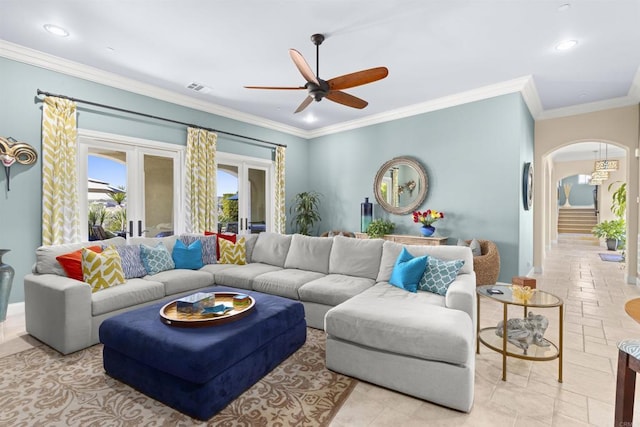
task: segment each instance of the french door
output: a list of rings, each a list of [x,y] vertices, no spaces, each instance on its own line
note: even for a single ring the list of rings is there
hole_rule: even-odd
[[[219,223],[218,227],[219,231],[226,231],[241,234],[257,233],[272,230],[273,218],[274,180],[274,169],[272,161],[218,152],[217,157],[218,170],[217,182],[219,206],[218,217]]]
[[[88,227],[81,227],[83,240],[94,240],[101,237],[114,235],[155,237],[177,234],[183,231],[182,192],[182,170],[184,147],[176,145],[90,131],[79,131],[79,143],[78,156],[81,223],[86,223]]]

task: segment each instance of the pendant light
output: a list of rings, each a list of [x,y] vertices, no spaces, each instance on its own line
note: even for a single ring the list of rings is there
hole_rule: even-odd
[[[605,172],[614,171],[618,171],[618,160],[608,160],[608,144],[605,143],[605,160],[596,160],[594,168],[596,172],[601,171],[607,171]]]

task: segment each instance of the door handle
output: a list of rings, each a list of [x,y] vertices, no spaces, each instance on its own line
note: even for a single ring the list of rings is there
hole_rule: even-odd
[[[133,222],[131,219],[129,222],[129,236],[132,237],[133,237],[134,228],[133,223]]]
[[[245,218],[245,230],[249,230],[248,223],[248,218]]]
[[[142,220],[139,220],[138,223],[138,236],[141,237],[142,235],[143,230],[142,229]]]

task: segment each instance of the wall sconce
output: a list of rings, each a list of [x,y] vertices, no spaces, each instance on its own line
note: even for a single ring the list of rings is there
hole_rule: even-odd
[[[5,138],[0,136],[0,159],[5,169],[5,173],[7,180],[7,191],[10,191],[10,167],[17,162],[21,164],[28,165],[35,163],[37,159],[37,154],[34,148],[28,144],[19,142],[11,137]]]

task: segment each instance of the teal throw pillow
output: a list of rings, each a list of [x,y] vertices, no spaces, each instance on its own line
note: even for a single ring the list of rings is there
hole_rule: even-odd
[[[402,289],[415,293],[417,290],[419,282],[425,271],[428,256],[415,257],[412,255],[403,247],[402,251],[398,257],[395,264],[390,278],[389,283]]]
[[[176,240],[172,253],[172,257],[176,269],[189,269],[196,270],[203,267],[203,248],[201,240],[196,240],[187,246],[182,240]]]
[[[419,283],[419,290],[435,293],[442,296],[446,295],[449,286],[456,278],[459,271],[464,264],[464,260],[458,260],[444,261],[433,257],[429,257],[426,264],[426,268],[422,277]]]
[[[175,265],[170,254],[162,242],[159,242],[154,248],[143,244],[140,245],[140,253],[145,268],[148,274],[155,274],[162,271],[174,269]]]
[[[180,240],[186,245],[188,246],[197,240],[201,241],[202,247],[202,260],[203,264],[217,264],[217,235],[202,235],[184,234],[180,236]]]

